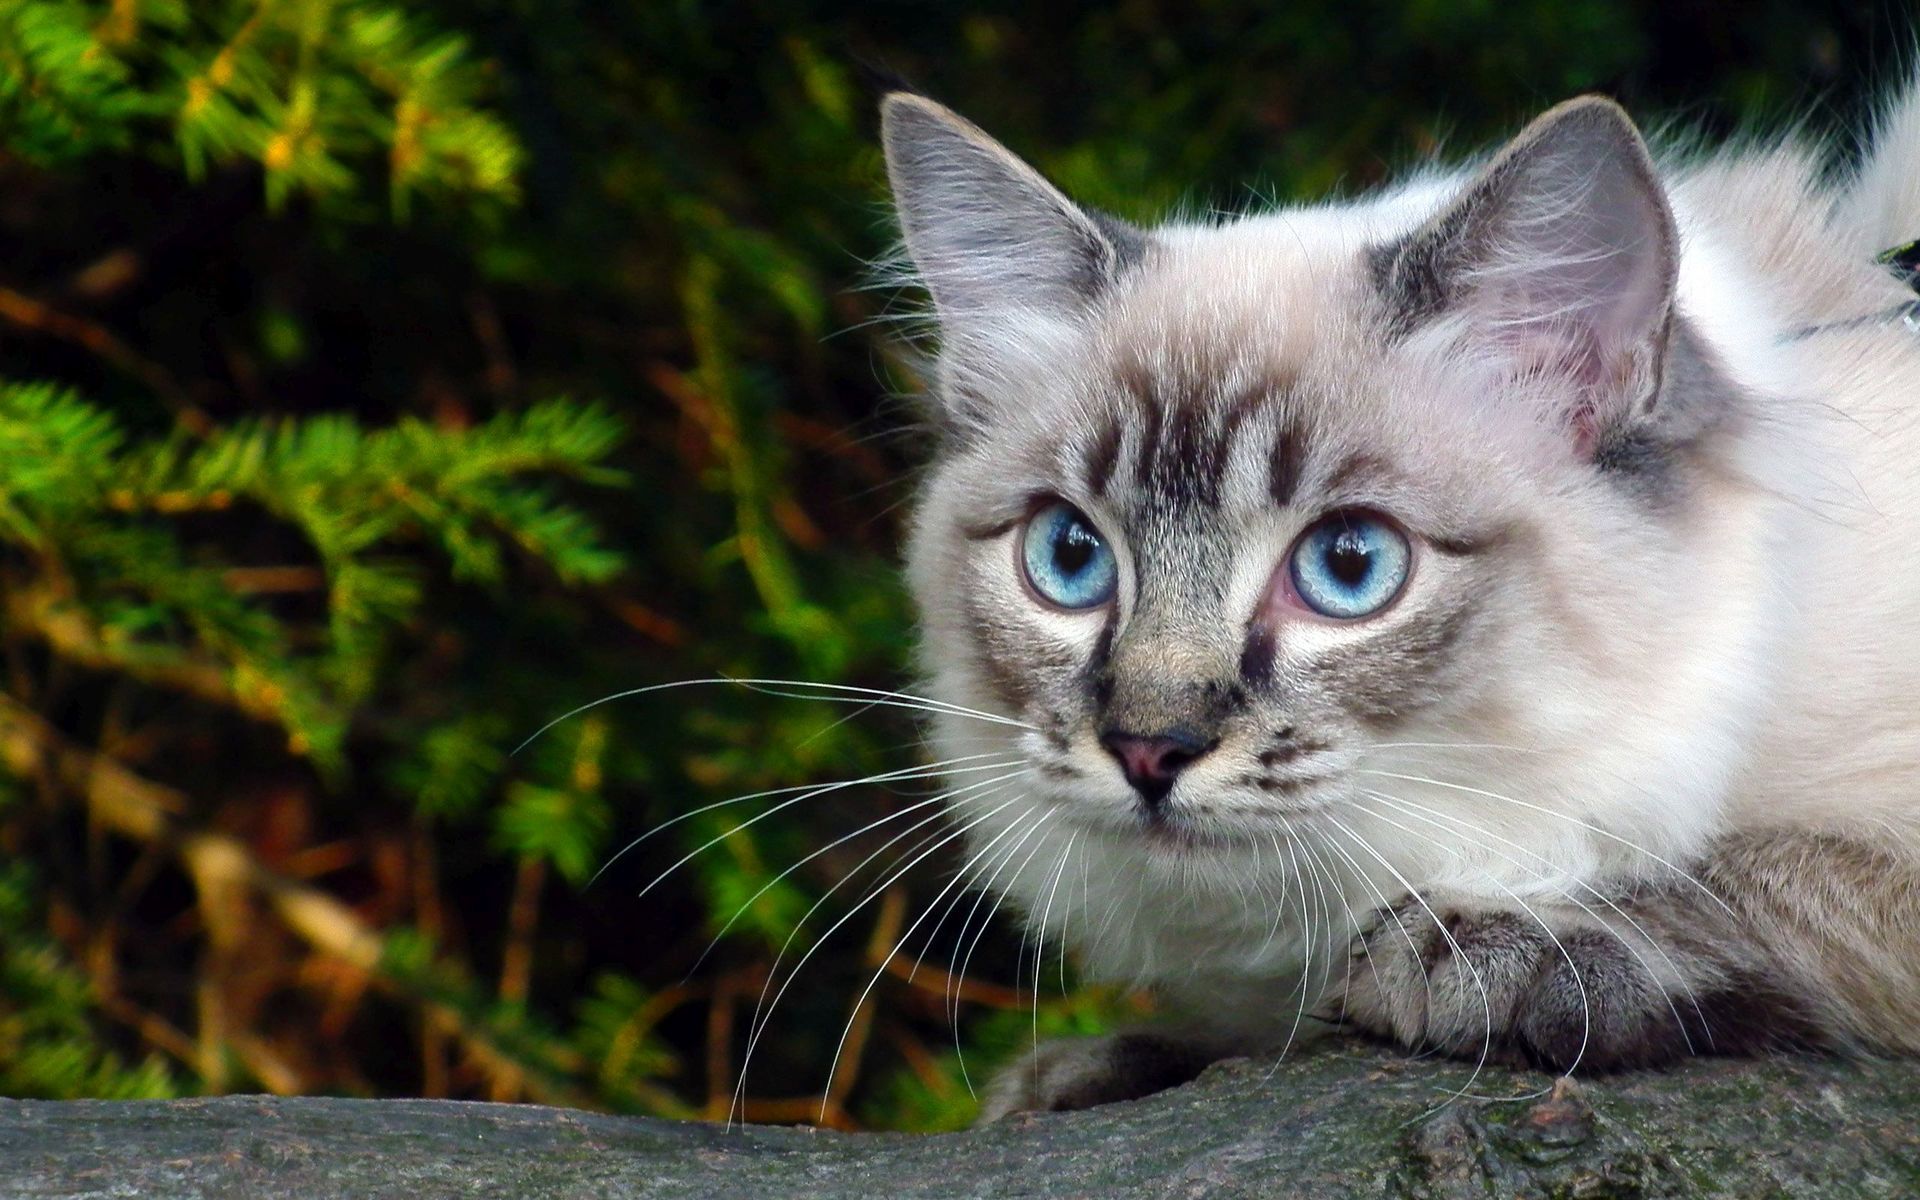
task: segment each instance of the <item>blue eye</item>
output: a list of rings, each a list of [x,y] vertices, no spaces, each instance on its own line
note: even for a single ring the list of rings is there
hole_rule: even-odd
[[[1027,579],[1036,592],[1050,602],[1068,609],[1088,609],[1104,603],[1115,593],[1118,572],[1113,552],[1083,514],[1066,502],[1055,502],[1038,511],[1029,521],[1024,532],[1021,553]]]
[[[1383,609],[1399,594],[1408,576],[1412,553],[1406,536],[1381,517],[1362,512],[1339,512],[1322,518],[1302,535],[1292,551],[1289,569],[1296,592],[1310,609],[1325,616],[1348,620],[1364,617]]]

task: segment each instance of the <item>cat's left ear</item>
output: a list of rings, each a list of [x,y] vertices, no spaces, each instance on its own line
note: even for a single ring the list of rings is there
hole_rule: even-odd
[[[1676,225],[1643,141],[1625,111],[1608,99],[1585,97],[1562,104],[1536,119],[1441,213],[1411,235],[1375,252],[1373,266],[1397,331],[1404,334],[1442,317],[1464,321],[1466,335],[1504,361],[1515,375],[1545,372],[1565,376],[1573,410],[1563,414],[1584,457],[1607,427],[1648,414],[1657,400],[1671,323],[1678,261]]]
[[[956,113],[920,95],[895,91],[882,102],[882,136],[891,186],[906,245],[921,280],[930,292],[948,343],[991,341],[1039,321],[1070,319],[1085,311],[1145,248],[1144,235],[1122,222],[1081,208],[1022,160]]]

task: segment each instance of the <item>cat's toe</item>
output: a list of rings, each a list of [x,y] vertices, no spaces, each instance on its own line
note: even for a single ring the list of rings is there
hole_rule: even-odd
[[[987,1124],[1017,1112],[1074,1110],[1145,1096],[1193,1080],[1217,1055],[1212,1049],[1172,1036],[1150,1033],[1129,1033],[1100,1037],[1048,1041],[1000,1071],[982,1097],[978,1124]]]
[[[1409,902],[1386,912],[1359,943],[1334,1002],[1334,1019],[1417,1050],[1436,1050],[1456,1057],[1522,1063],[1563,1071],[1579,1066],[1605,1070],[1664,1061],[1686,1051],[1687,1037],[1667,993],[1646,966],[1646,951],[1614,930],[1578,916]]]
[[[1550,958],[1543,961],[1514,1015],[1512,1040],[1518,1052],[1534,1065],[1566,1073],[1575,1069],[1612,1070],[1656,1066],[1708,1047],[1709,1040],[1696,1045],[1693,1035],[1700,1031],[1699,1008],[1689,995],[1670,996],[1651,972],[1647,955],[1619,937],[1599,930],[1576,930],[1562,935]]]

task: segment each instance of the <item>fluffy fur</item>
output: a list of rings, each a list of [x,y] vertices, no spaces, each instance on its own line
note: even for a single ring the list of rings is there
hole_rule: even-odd
[[[929,100],[901,92],[884,101],[884,142],[907,249],[933,299],[941,336],[933,389],[946,434],[918,504],[908,558],[931,697],[1022,723],[936,718],[940,757],[1011,750],[1033,770],[1017,804],[962,809],[975,879],[1008,896],[1049,944],[1064,939],[1094,975],[1155,988],[1196,1018],[1190,1029],[1042,1049],[998,1082],[985,1115],[1119,1099],[1178,1081],[1221,1054],[1278,1047],[1329,1021],[1473,1059],[1488,1055],[1570,1071],[1789,1045],[1920,1051],[1920,708],[1920,337],[1886,315],[1910,297],[1870,256],[1920,234],[1920,86],[1891,106],[1858,173],[1830,184],[1814,154],[1790,144],[1656,163],[1618,107],[1590,97],[1553,109],[1477,170],[1433,174],[1366,200],[1142,231],[1080,208],[974,126]],[[1327,512],[1382,513],[1410,536],[1415,560],[1403,594],[1378,615],[1348,622],[1317,617],[1292,600],[1284,566],[1300,532]],[[1081,510],[1118,558],[1118,594],[1093,610],[1061,611],[1025,583],[1018,553],[1030,514],[1057,498]],[[1114,732],[1181,731],[1210,746],[1149,806],[1100,741]]]

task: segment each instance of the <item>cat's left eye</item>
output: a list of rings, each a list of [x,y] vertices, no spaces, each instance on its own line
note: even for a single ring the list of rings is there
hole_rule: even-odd
[[[1412,550],[1405,533],[1385,518],[1362,510],[1330,513],[1308,528],[1295,543],[1287,565],[1295,591],[1308,608],[1321,615],[1343,620],[1353,620],[1372,615],[1390,604],[1404,587],[1411,566]]]
[[[1022,540],[1021,559],[1029,585],[1041,598],[1062,608],[1077,610],[1097,607],[1112,597],[1117,587],[1118,569],[1113,551],[1084,514],[1065,501],[1055,501],[1036,511],[1027,524]]]

